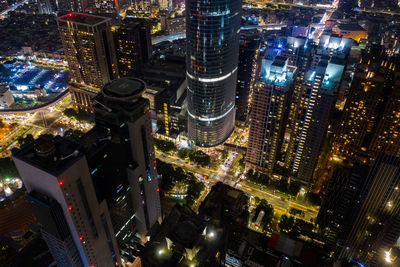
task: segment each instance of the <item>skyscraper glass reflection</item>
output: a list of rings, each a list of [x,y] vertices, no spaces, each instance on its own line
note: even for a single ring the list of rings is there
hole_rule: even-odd
[[[233,130],[235,115],[235,96],[238,56],[238,43],[241,18],[241,0],[186,0],[186,11],[187,58],[186,62],[188,85],[188,129],[189,137],[195,141],[196,145],[208,147],[218,145],[227,139]]]

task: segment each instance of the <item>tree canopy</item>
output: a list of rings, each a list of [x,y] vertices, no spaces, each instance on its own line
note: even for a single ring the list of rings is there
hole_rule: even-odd
[[[205,187],[203,183],[198,181],[192,172],[187,172],[180,167],[173,168],[175,167],[172,164],[166,163],[158,159],[157,164],[157,171],[162,177],[160,187],[165,191],[171,190],[176,183],[180,183],[184,184],[188,186],[187,192],[186,203],[192,205],[197,198],[198,198]]]
[[[211,159],[209,155],[200,150],[197,150],[197,151],[184,148],[183,148],[178,151],[178,157],[185,160],[185,159],[189,159],[189,160],[194,162],[204,167],[205,166],[209,165],[211,161]]]
[[[76,120],[81,121],[92,122],[94,118],[94,116],[90,113],[80,110],[76,111],[76,110],[72,108],[68,108],[63,111],[63,113],[64,115],[71,118],[75,118]]]
[[[158,150],[159,150],[165,153],[168,153],[172,151],[176,151],[177,149],[176,145],[171,141],[167,140],[165,140],[154,138],[154,144]]]

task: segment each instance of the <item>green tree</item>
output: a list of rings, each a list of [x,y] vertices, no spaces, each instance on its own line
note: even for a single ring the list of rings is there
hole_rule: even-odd
[[[205,166],[209,165],[211,160],[210,156],[203,152],[203,151],[197,150],[199,151],[195,151],[189,154],[189,159],[194,162],[195,162],[200,165],[204,167]]]
[[[246,174],[246,178],[250,180],[252,180],[254,173],[253,169],[249,169]]]
[[[168,153],[172,151],[176,151],[177,149],[176,145],[171,141],[167,140],[163,140],[154,138],[154,144],[156,147],[156,148],[165,153]]]
[[[264,185],[268,185],[270,180],[269,176],[268,175],[264,173],[260,173],[259,175],[259,179],[260,183]]]
[[[319,206],[321,205],[321,195],[319,194],[314,194],[316,193],[309,192],[307,195],[308,200],[314,205]]]
[[[32,143],[34,142],[34,138],[32,134],[28,134],[24,137],[19,137],[17,141],[20,145],[21,146],[27,144]]]
[[[228,152],[225,150],[217,149],[217,150],[221,155],[221,160],[223,160],[223,161],[227,159],[228,155]]]
[[[77,140],[81,137],[83,136],[84,132],[83,132],[79,130],[72,129],[68,129],[68,130],[64,132],[64,137],[71,138]]]
[[[179,150],[178,153],[178,157],[184,160],[189,157],[189,153],[190,154],[192,150],[186,149],[187,148],[183,148]]]
[[[301,187],[301,183],[297,181],[292,180],[289,185],[289,189],[288,190],[289,194],[294,195],[292,196],[296,196],[298,193]]]
[[[177,182],[186,182],[187,178],[187,175],[185,171],[180,167],[176,167],[173,174],[173,180]]]
[[[288,179],[284,177],[283,177],[278,181],[278,185],[277,189],[282,192],[287,192],[288,190]]]
[[[79,121],[81,121],[92,122],[94,119],[94,115],[91,113],[81,110],[76,111],[76,110],[72,108],[68,108],[63,111],[63,113],[64,115],[70,118],[74,118]]]
[[[169,191],[173,186],[173,179],[174,169],[172,165],[164,162],[160,160],[158,160],[157,163],[157,171],[161,176],[161,188],[166,191]]]
[[[16,168],[14,163],[10,157],[5,157],[7,158],[0,158],[0,173],[1,177],[8,177],[12,178],[15,177],[19,177],[19,174]]]
[[[246,154],[244,153],[243,152],[242,156],[238,162],[239,166],[243,169],[245,168],[246,158]]]
[[[189,205],[193,205],[195,200],[199,197],[201,193],[204,189],[205,187],[203,183],[199,182],[194,182],[189,185],[187,192],[186,203]]]
[[[94,116],[93,114],[82,110],[78,110],[78,111],[75,116],[75,118],[79,121],[89,122],[93,122],[94,120]]]
[[[279,227],[281,230],[281,232],[287,232],[291,231],[294,225],[294,217],[290,216],[291,217],[287,217],[284,213],[280,218]]]
[[[63,113],[65,116],[70,117],[75,117],[77,113],[73,108],[68,108],[64,110]]]

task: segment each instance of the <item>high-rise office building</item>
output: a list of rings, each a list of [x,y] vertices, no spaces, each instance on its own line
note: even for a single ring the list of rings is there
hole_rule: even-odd
[[[136,73],[140,71],[143,65],[142,55],[141,50],[139,33],[138,28],[141,25],[138,24],[134,25],[123,25],[113,32],[114,38],[117,53],[118,67],[120,77],[124,77],[128,76],[128,73]]]
[[[44,14],[54,14],[57,10],[57,4],[55,0],[38,0],[37,2],[39,13]]]
[[[148,23],[140,21],[125,19],[122,24],[113,32],[118,63],[119,77],[125,77],[134,74],[141,73],[144,63],[148,62],[150,56],[152,51],[150,37],[151,39]]]
[[[98,13],[119,13],[120,8],[119,5],[119,1],[117,0],[96,0],[95,2],[95,6]]]
[[[160,0],[159,3],[160,10],[166,10],[171,11],[173,8],[173,1],[171,0]]]
[[[368,185],[367,179],[369,167],[365,165],[358,165],[351,167],[337,166],[331,177],[327,186],[326,193],[317,217],[316,223],[318,224],[320,231],[323,236],[325,242],[326,248],[335,253],[335,257],[343,249],[344,243],[353,225],[364,199],[363,193]]]
[[[70,12],[85,12],[90,3],[86,0],[60,0],[58,1],[57,2],[57,10],[59,15],[63,15]]]
[[[103,17],[86,14],[74,13],[70,13],[57,19],[59,29],[64,50],[69,67],[70,78],[71,82],[70,89],[75,102],[79,108],[87,109],[91,109],[91,98],[95,96],[103,85],[112,80],[118,77],[118,70],[117,65],[116,52],[110,26],[111,19]]]
[[[235,101],[237,109],[236,112],[236,121],[245,122],[248,120],[250,91],[251,87],[254,82],[258,77],[255,77],[257,72],[256,67],[260,52],[260,37],[258,33],[250,32],[246,32],[240,35],[239,50],[239,59],[237,81],[236,96]]]
[[[111,225],[110,215],[105,200],[99,203],[84,154],[79,151],[80,145],[76,143],[60,137],[45,136],[38,139],[33,143],[28,144],[14,154],[13,159],[31,200],[33,204],[34,212],[38,220],[43,238],[46,242],[58,266],[114,266],[121,264],[118,248]]]
[[[369,46],[362,53],[361,59],[357,67],[350,90],[349,96],[344,107],[344,111],[341,124],[336,133],[334,145],[334,152],[349,159],[367,161],[374,158],[377,151],[383,148],[385,145],[398,143],[399,133],[399,122],[398,115],[400,111],[400,91],[398,85],[398,77],[400,73],[397,68],[398,66],[398,58],[394,57],[388,57],[382,46]]]
[[[218,145],[227,139],[233,130],[235,118],[235,91],[237,80],[239,37],[239,31],[241,20],[241,1],[236,0],[230,1],[218,1],[204,2],[196,0],[186,0],[186,27],[187,49],[186,63],[188,84],[188,129],[189,137],[194,141],[196,145],[208,147]]]
[[[308,71],[304,77],[303,83],[295,83],[293,97],[289,114],[290,136],[285,158],[285,167],[295,173],[298,178],[306,182],[311,180],[322,142],[328,126],[328,120],[335,98],[335,91],[341,79],[344,67],[341,63],[336,61],[335,59],[331,59],[329,63],[325,60],[320,61],[314,70]]]
[[[377,126],[377,134],[375,134],[374,139],[371,144],[370,149],[372,151],[378,151],[384,148],[386,152],[390,150],[390,153],[400,156],[400,83],[399,78],[400,72],[396,72],[392,77],[394,80],[394,85],[392,88],[393,91],[388,96],[383,110],[382,117]],[[392,66],[392,69],[397,66],[397,64]]]
[[[96,144],[92,147],[97,153],[92,157],[88,157],[90,169],[96,184],[96,179],[102,190],[103,195],[110,206],[112,218],[118,239],[131,238],[133,234],[138,233],[138,237],[142,238],[157,220],[161,220],[161,213],[158,184],[158,175],[156,171],[156,165],[151,124],[149,104],[148,100],[141,97],[145,89],[145,83],[139,79],[131,78],[122,78],[113,81],[103,87],[102,93],[96,96],[94,106],[96,127],[86,136],[90,139],[91,135],[104,136],[103,139],[108,139],[107,143],[102,146]],[[132,199],[133,206],[124,204],[124,197],[128,193]],[[111,174],[115,181],[108,181]],[[136,227],[135,233],[131,227]]]
[[[152,7],[152,1],[148,0],[132,0],[132,5],[131,3],[132,9],[132,10],[136,11],[145,12],[150,12]]]
[[[400,209],[400,158],[392,155],[381,152],[377,157],[368,175],[367,180],[368,186],[364,192],[365,196],[362,206],[358,214],[341,252],[340,256],[348,258],[355,258],[367,262],[376,262],[385,257],[386,252],[389,251],[398,240],[400,236],[399,220],[398,216]],[[376,264],[372,266],[381,266]]]
[[[57,137],[44,140],[39,139],[36,145],[25,148],[14,155],[18,169],[25,183],[35,208],[35,213],[42,227],[42,232],[59,266],[69,266],[85,262],[85,257],[93,257],[87,260],[95,266],[112,266],[109,261],[104,261],[104,265],[99,264],[101,257],[92,253],[104,254],[105,260],[108,252],[119,262],[119,250],[123,256],[128,255],[133,243],[146,241],[146,234],[157,221],[161,222],[161,214],[158,183],[148,100],[140,97],[146,87],[143,81],[133,78],[122,78],[109,83],[103,87],[102,91],[95,99],[94,111],[96,126],[74,143],[66,138]],[[81,252],[79,246],[73,244],[76,232],[86,251]],[[109,250],[102,252],[101,242],[106,242]],[[46,168],[38,164],[46,164],[47,160],[55,161]],[[42,173],[48,173],[49,178],[41,181]],[[56,183],[53,188],[51,184],[46,188],[50,178]],[[99,230],[99,226],[106,227],[105,235]],[[92,244],[99,251],[89,252]],[[78,216],[84,211],[87,216]],[[43,168],[40,172],[35,168]],[[73,224],[69,222],[71,215]],[[59,169],[60,173],[54,174]]]
[[[281,56],[275,56],[277,57],[264,59],[261,69],[261,77],[254,87],[252,101],[251,105],[252,109],[250,116],[250,128],[248,146],[246,156],[246,167],[272,173],[274,167],[283,142],[284,134],[286,127],[288,108],[290,102],[291,90],[296,67],[288,66],[288,59]]]

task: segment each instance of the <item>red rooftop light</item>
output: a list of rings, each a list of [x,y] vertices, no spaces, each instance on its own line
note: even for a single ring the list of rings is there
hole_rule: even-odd
[[[59,182],[60,187],[62,184],[63,186],[63,181],[61,179]]]
[[[72,205],[68,206],[68,210],[72,210],[72,206],[70,206]]]
[[[80,236],[79,239],[81,242],[83,240],[83,236]]]

